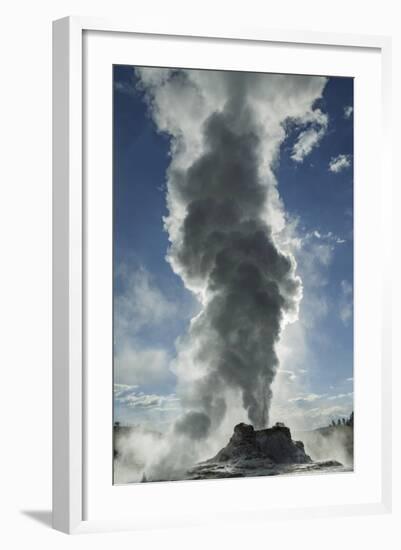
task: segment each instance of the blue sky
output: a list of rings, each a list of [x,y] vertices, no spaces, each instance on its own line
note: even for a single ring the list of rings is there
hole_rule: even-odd
[[[115,321],[115,419],[125,423],[168,424],[181,408],[175,391],[176,379],[169,366],[176,355],[175,341],[186,332],[190,320],[199,310],[200,306],[165,259],[169,243],[167,234],[163,227],[163,217],[168,214],[166,203],[166,171],[171,161],[169,136],[157,131],[132,66],[114,66],[114,148],[114,271]],[[290,373],[288,380],[297,382],[292,389],[277,392],[279,397],[304,410],[320,409],[310,414],[311,425],[324,423],[328,418],[346,415],[352,410],[353,372],[352,288],[353,280],[353,80],[348,78],[330,78],[314,106],[328,117],[319,141],[301,161],[294,160],[294,148],[305,126],[301,128],[293,121],[288,123],[274,172],[288,221],[302,238],[302,249],[296,258],[304,289],[304,298],[301,304],[300,317],[305,320],[302,335],[303,346],[307,348],[293,368],[283,367],[283,371]],[[290,327],[296,342],[296,328]],[[282,405],[275,408],[282,412]]]

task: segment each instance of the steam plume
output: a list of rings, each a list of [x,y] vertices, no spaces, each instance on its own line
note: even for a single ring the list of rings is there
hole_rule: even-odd
[[[200,313],[192,320],[188,333],[179,344],[179,354],[174,368],[178,379],[178,388],[186,413],[175,425],[175,431],[197,440],[205,438],[220,426],[233,399],[256,428],[267,426],[272,393],[271,388],[278,365],[276,346],[284,324],[297,318],[302,289],[294,258],[285,248],[281,235],[286,220],[273,173],[280,145],[285,138],[285,121],[290,117],[298,124],[312,124],[311,131],[323,132],[318,123],[325,117],[313,105],[322,92],[326,79],[313,77],[190,70],[136,69],[153,118],[159,130],[171,136],[171,159],[167,181],[167,199],[169,214],[164,223],[171,243],[167,259],[187,288],[197,294],[202,306]]]

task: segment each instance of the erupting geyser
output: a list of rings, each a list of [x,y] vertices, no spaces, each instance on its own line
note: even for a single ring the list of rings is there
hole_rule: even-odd
[[[175,370],[178,381],[178,392],[186,412],[176,423],[175,432],[197,440],[203,439],[219,427],[227,412],[229,398],[235,400],[256,430],[267,427],[272,386],[278,364],[275,348],[284,323],[297,318],[302,289],[294,258],[279,242],[285,219],[272,168],[285,134],[283,124],[288,117],[318,119],[321,113],[311,107],[325,86],[326,78],[186,70],[137,69],[152,116],[159,130],[168,133],[171,138],[171,160],[167,180],[167,201],[169,212],[165,225],[171,243],[167,259],[187,288],[196,293],[201,303],[201,312],[192,320],[188,333],[179,344]]]

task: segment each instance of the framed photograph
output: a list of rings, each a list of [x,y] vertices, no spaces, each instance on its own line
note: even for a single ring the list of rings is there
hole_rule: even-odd
[[[390,41],[386,38],[252,30],[148,29],[124,23],[73,17],[54,22],[53,67],[54,166],[53,241],[54,316],[53,327],[53,527],[67,533],[240,521],[267,521],[271,518],[384,513],[391,508],[390,432],[385,428],[391,421],[391,360],[388,342],[390,291],[386,279],[389,252],[386,237],[391,199],[388,133],[390,118]]]

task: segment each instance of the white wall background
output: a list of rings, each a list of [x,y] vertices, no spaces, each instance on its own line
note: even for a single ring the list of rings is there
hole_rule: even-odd
[[[1,141],[0,220],[1,227],[0,312],[1,424],[0,545],[7,549],[34,546],[38,548],[84,548],[89,544],[101,549],[118,544],[139,548],[239,548],[266,547],[318,549],[399,548],[401,537],[398,524],[401,519],[400,476],[396,470],[394,480],[395,496],[394,513],[389,516],[267,523],[259,527],[235,525],[230,531],[217,528],[210,530],[170,530],[166,532],[126,533],[69,537],[49,529],[51,500],[51,67],[51,20],[68,15],[88,15],[128,17],[151,23],[156,19],[167,24],[179,18],[181,22],[196,20],[198,25],[255,25],[260,27],[393,35],[394,56],[393,117],[395,181],[400,181],[400,172],[397,166],[399,138],[396,128],[401,124],[399,101],[401,97],[401,20],[396,0],[382,0],[376,3],[363,1],[283,0],[279,2],[250,0],[205,0],[181,2],[177,0],[130,1],[78,0],[15,0],[2,6],[0,114]],[[394,312],[394,389],[400,389],[400,352],[397,343],[400,324]],[[400,399],[394,399],[394,436],[400,433]],[[394,463],[400,465],[400,437],[394,440]],[[398,251],[394,266],[394,282],[401,280]],[[394,311],[400,304],[400,291],[394,287]],[[400,217],[395,209],[395,234],[400,235]],[[395,187],[394,208],[400,207],[400,191]],[[401,248],[396,237],[394,248]]]

